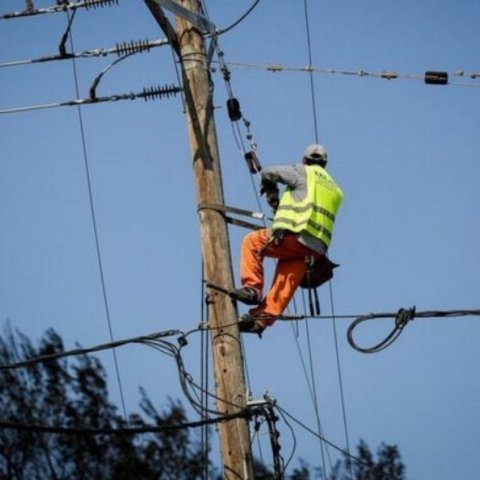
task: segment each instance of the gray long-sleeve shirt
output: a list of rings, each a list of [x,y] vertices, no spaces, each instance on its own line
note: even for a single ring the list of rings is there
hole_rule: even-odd
[[[262,182],[265,180],[272,182],[279,183],[290,187],[292,196],[297,201],[302,201],[307,196],[307,174],[305,164],[294,164],[292,165],[287,165],[271,166],[263,169],[261,175]],[[324,254],[327,250],[327,246],[319,239],[305,231],[296,234],[299,242],[317,253]]]

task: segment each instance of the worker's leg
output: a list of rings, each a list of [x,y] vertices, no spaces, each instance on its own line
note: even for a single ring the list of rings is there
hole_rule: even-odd
[[[257,316],[264,317],[264,324],[269,325],[273,324],[276,318],[281,315],[292,298],[306,271],[305,257],[312,254],[311,250],[299,243],[294,235],[286,234],[280,244],[268,246],[264,251],[264,255],[279,259],[276,268],[271,288],[259,306],[250,310],[251,315],[257,317]]]
[[[241,264],[240,273],[242,286],[252,287],[257,291],[260,297],[262,296],[264,281],[264,274],[263,261],[265,248],[269,243],[271,230],[263,229],[252,232],[245,236],[242,244],[241,257]]]

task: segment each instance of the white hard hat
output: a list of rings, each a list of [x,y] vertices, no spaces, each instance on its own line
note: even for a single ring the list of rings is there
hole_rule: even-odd
[[[305,150],[304,154],[304,158],[305,158],[312,161],[322,161],[327,162],[328,156],[328,154],[326,150],[322,145],[318,144],[313,144],[309,146]]]

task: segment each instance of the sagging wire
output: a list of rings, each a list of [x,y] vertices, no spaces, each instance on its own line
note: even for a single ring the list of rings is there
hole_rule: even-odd
[[[74,11],[80,8],[90,9],[91,8],[95,9],[95,8],[118,5],[118,0],[85,0],[74,3],[62,0],[63,1],[57,1],[57,5],[43,8],[35,8],[33,1],[27,3],[25,10],[4,14],[0,16],[0,19],[11,19],[29,16],[67,12],[70,10]]]
[[[85,130],[84,127],[82,110],[80,106],[77,106],[77,110],[83,157],[83,162],[87,187],[89,204],[93,230],[96,255],[99,272],[102,294],[108,331],[111,343],[114,341],[113,327],[111,318],[105,278],[98,231],[91,178]],[[124,393],[121,378],[119,364],[115,348],[112,351],[117,382],[125,421],[128,423],[128,418]],[[70,11],[66,10],[65,11],[68,22],[68,27],[61,42],[66,42],[68,37],[71,50],[74,51],[74,45],[73,36],[71,32],[71,27],[74,15],[70,15]],[[76,60],[72,58],[72,70],[76,97],[79,98],[79,85]]]
[[[130,344],[140,344],[146,341],[177,335],[183,335],[183,332],[179,330],[168,330],[150,334],[101,344],[91,347],[75,349],[57,353],[44,355],[28,359],[18,362],[12,364],[0,365],[0,371],[7,370],[30,367],[39,363],[43,363],[52,361],[71,356],[83,355],[123,346]]]
[[[181,353],[181,349],[188,345],[187,336],[195,332],[199,332],[202,328],[196,328],[180,336],[177,340],[179,347],[172,343],[158,339],[148,339],[142,343],[170,356],[176,361],[177,369],[179,373],[180,385],[185,395],[196,412],[201,416],[206,413],[210,413],[217,416],[223,412],[209,408],[204,408],[202,401],[202,395],[205,395],[238,410],[242,409],[243,406],[223,399],[203,388],[195,382],[191,374],[186,371]]]
[[[246,19],[257,6],[259,4],[260,0],[255,0],[253,3],[244,14],[239,17],[239,19],[238,19],[229,26],[225,28],[218,29],[216,32],[217,37],[218,36],[224,34],[230,31],[235,28]]]

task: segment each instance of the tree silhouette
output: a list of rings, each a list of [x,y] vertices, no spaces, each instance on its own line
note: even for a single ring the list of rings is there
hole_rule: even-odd
[[[0,479],[16,480],[113,479],[166,479],[189,480],[202,478],[204,460],[200,446],[190,438],[190,431],[185,429],[164,431],[134,436],[130,434],[85,434],[45,433],[12,429],[0,429]],[[97,359],[89,354],[67,359],[63,358],[36,364],[23,368],[0,371],[0,421],[24,425],[43,425],[81,429],[121,429],[127,427],[127,422],[118,412],[118,408],[109,401],[105,370]],[[0,340],[0,364],[5,365],[49,354],[60,354],[64,352],[63,339],[53,330],[47,330],[37,349],[25,335],[15,332],[8,326]],[[187,422],[185,411],[179,403],[170,402],[169,410],[158,412],[146,394],[142,392],[141,409],[143,416],[137,413],[129,415],[129,426],[142,427],[152,423],[157,426]]]

